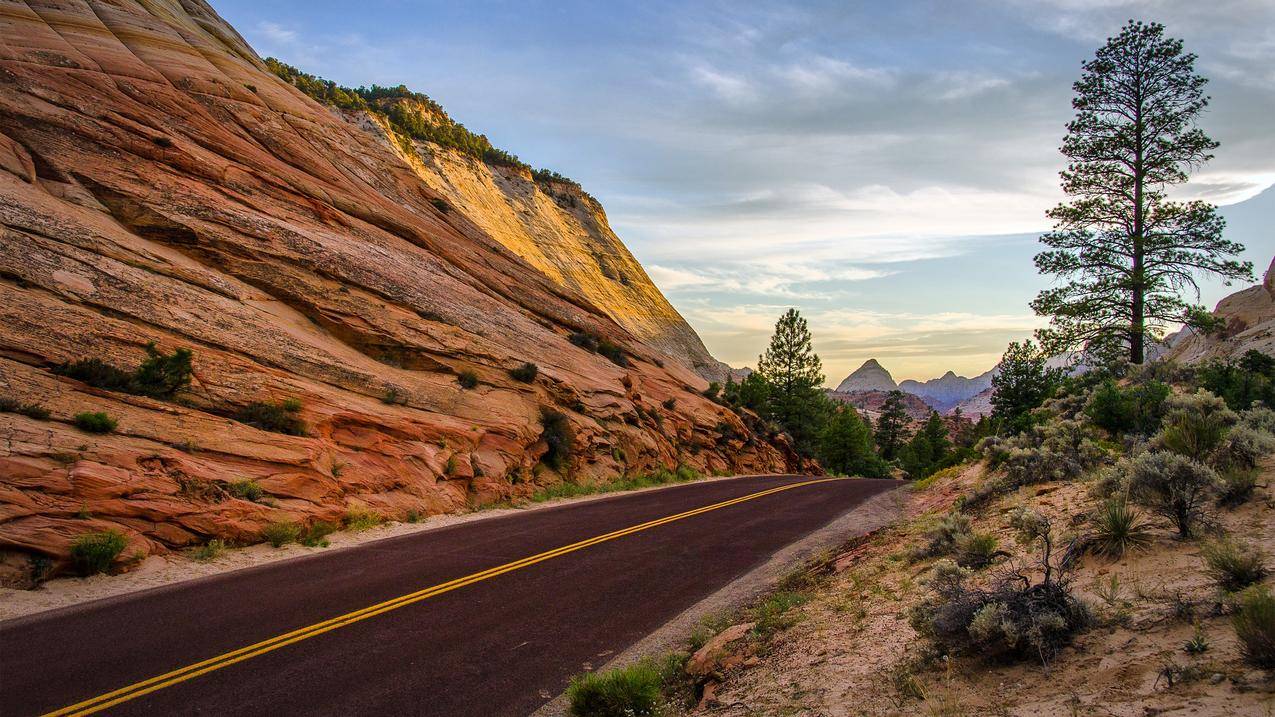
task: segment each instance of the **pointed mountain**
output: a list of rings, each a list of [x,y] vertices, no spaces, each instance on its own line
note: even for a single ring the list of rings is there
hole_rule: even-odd
[[[868,391],[887,391],[896,390],[898,386],[889,372],[878,363],[876,359],[869,359],[859,368],[843,380],[837,387],[837,392]]]

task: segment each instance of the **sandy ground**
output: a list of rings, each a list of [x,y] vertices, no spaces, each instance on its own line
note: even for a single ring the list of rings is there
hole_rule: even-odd
[[[344,549],[378,540],[521,512],[540,510],[565,504],[586,502],[616,496],[617,492],[592,495],[534,503],[519,507],[490,509],[466,513],[431,516],[416,524],[393,522],[361,532],[341,531],[328,536],[330,546],[323,548],[290,544],[276,549],[265,543],[247,547],[228,549],[221,556],[206,562],[197,561],[182,553],[148,557],[125,573],[84,577],[62,577],[47,581],[34,590],[0,589],[0,621],[107,597],[124,594],[311,554],[315,551]],[[676,489],[675,485],[645,488],[630,492],[635,493],[653,490]],[[732,477],[710,477],[677,485],[728,479]]]
[[[917,641],[905,614],[922,593],[918,580],[932,561],[910,562],[904,554],[921,542],[928,515],[922,514],[877,533],[868,549],[846,556],[841,569],[801,610],[799,622],[764,646],[761,665],[733,670],[717,693],[717,702],[697,713],[738,717],[758,715],[1016,715],[1148,717],[1152,715],[1275,715],[1275,676],[1242,662],[1228,615],[1219,610],[1220,594],[1204,574],[1199,541],[1177,541],[1167,529],[1157,529],[1152,547],[1117,561],[1088,557],[1077,571],[1074,588],[1095,612],[1098,625],[1084,633],[1051,664],[988,665],[974,658],[952,659],[913,673],[921,697],[903,695],[892,679]],[[1002,548],[1021,554],[1009,528],[1007,512],[1022,504],[1055,518],[1057,523],[1083,529],[1082,514],[1094,505],[1084,482],[1030,486],[991,505],[974,524],[977,530],[996,533]],[[1228,532],[1263,549],[1269,558],[1275,558],[1275,470],[1268,464],[1263,481],[1268,485],[1249,503],[1233,511],[1219,510],[1218,519]],[[933,516],[982,477],[975,470],[916,495],[915,508],[928,503]],[[1182,647],[1194,632],[1197,623],[1210,645],[1204,654],[1190,655]],[[1174,606],[1184,600],[1195,604],[1195,618],[1180,618]]]

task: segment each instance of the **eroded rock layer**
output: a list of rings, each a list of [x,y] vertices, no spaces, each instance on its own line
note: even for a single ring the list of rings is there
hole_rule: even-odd
[[[437,157],[429,178],[392,146],[271,75],[250,47],[201,0],[29,0],[0,6],[0,400],[43,406],[48,418],[0,412],[0,548],[10,581],[65,558],[75,537],[113,527],[129,536],[128,557],[178,548],[216,537],[252,542],[269,522],[334,520],[355,506],[390,515],[447,511],[508,498],[565,478],[587,481],[684,464],[706,471],[781,471],[791,467],[783,448],[755,438],[737,415],[699,395],[705,381],[626,329],[596,305],[596,292],[575,290],[545,262],[510,247],[464,180],[449,188],[446,179],[459,170]],[[194,351],[193,383],[172,402],[99,389],[52,373],[56,364],[93,357],[127,370],[138,366],[150,341],[167,353],[184,346]],[[262,431],[232,418],[248,404],[298,401],[307,436]],[[557,472],[542,466],[544,411],[563,413],[576,438],[569,467]],[[584,332],[622,346],[627,367],[568,340]],[[75,428],[74,416],[103,411],[119,422],[113,434],[91,434]],[[258,502],[237,497],[228,489],[236,481],[255,481],[266,493]],[[528,361],[540,369],[529,384],[509,372]],[[478,385],[463,389],[457,378],[471,371]]]

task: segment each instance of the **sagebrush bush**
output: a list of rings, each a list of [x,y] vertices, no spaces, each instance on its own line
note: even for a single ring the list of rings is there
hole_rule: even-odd
[[[1039,482],[1073,480],[1106,459],[1108,453],[1093,438],[1091,431],[1082,421],[1055,418],[1013,437],[1008,438],[990,437],[981,441],[977,449],[989,460],[989,468],[1004,467],[1006,480],[1002,486],[1006,491]]]
[[[648,659],[620,668],[599,673],[586,673],[573,679],[566,693],[571,714],[575,717],[654,717],[660,713],[664,704],[662,671],[657,663]]]
[[[1014,521],[1026,541],[1039,547],[1041,557],[1029,564],[1013,564],[993,579],[989,587],[978,587],[970,583],[972,572],[949,560],[938,561],[924,582],[931,592],[909,612],[909,621],[918,634],[929,639],[939,651],[948,654],[970,653],[992,658],[1000,657],[1035,658],[1047,663],[1070,638],[1089,623],[1088,610],[1070,591],[1070,578],[1077,545],[1071,542],[1058,555],[1050,520],[1029,511],[1020,511]]]
[[[1258,484],[1259,471],[1255,469],[1245,470],[1231,469],[1221,473],[1218,488],[1217,501],[1219,505],[1231,508],[1244,504],[1251,499]]]
[[[104,412],[83,412],[75,415],[74,420],[76,427],[85,432],[96,434],[104,434],[113,432],[117,427],[117,421]]]
[[[1092,533],[1089,540],[1092,550],[1097,554],[1114,558],[1119,558],[1128,552],[1145,549],[1150,543],[1151,538],[1149,528],[1138,511],[1128,504],[1123,496],[1117,496],[1103,501],[1090,520]]]
[[[1240,644],[1242,654],[1247,661],[1260,667],[1269,668],[1275,667],[1275,598],[1265,586],[1254,586],[1241,595],[1238,609],[1231,620]]]
[[[128,540],[120,531],[112,530],[86,533],[76,538],[71,547],[70,555],[74,564],[81,575],[89,575],[106,572],[127,546]]]
[[[1199,522],[1207,518],[1206,504],[1219,484],[1219,477],[1213,469],[1178,453],[1162,452],[1150,452],[1139,455],[1125,464],[1128,493],[1131,499],[1154,513],[1171,521],[1182,538],[1192,537]]]
[[[1244,470],[1256,468],[1261,459],[1275,452],[1275,435],[1240,424],[1230,429],[1223,437],[1210,456],[1210,464],[1219,470]]]
[[[997,549],[997,541],[994,535],[973,532],[964,534],[957,540],[954,552],[955,560],[961,567],[978,570],[990,565],[997,556],[1001,554]]]
[[[1202,389],[1193,394],[1174,395],[1165,401],[1165,416],[1162,427],[1153,440],[1156,445],[1195,460],[1205,462],[1220,444],[1228,429],[1238,421],[1238,416],[1226,406],[1225,401]]]
[[[1223,537],[1206,543],[1200,551],[1206,566],[1206,572],[1217,585],[1227,592],[1236,592],[1263,580],[1269,573],[1265,560],[1265,555],[1256,547],[1242,543],[1232,538]]]
[[[1265,406],[1255,406],[1240,413],[1238,424],[1263,433],[1275,434],[1275,411]]]
[[[969,518],[960,513],[953,512],[943,516],[924,535],[926,543],[918,552],[917,558],[933,557],[950,554],[955,548],[957,541],[971,531],[971,522]]]
[[[514,380],[525,383],[530,383],[534,381],[538,374],[538,365],[529,362],[509,371],[509,374]]]
[[[262,430],[294,436],[307,436],[307,424],[296,415],[302,406],[296,398],[276,403],[254,402],[243,407],[235,415],[235,420]]]
[[[284,521],[286,522],[274,522],[267,525],[262,531],[262,538],[277,548],[292,542],[296,542],[303,532],[301,526],[294,522]]]

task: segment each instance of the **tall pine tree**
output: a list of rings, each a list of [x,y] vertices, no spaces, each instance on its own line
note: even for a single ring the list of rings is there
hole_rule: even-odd
[[[907,428],[910,422],[910,417],[907,413],[902,391],[894,390],[889,392],[882,408],[882,412],[877,421],[875,429],[875,438],[881,457],[887,460],[893,460],[897,457],[907,438]]]
[[[778,422],[791,436],[798,451],[806,455],[814,453],[816,437],[828,415],[829,405],[820,388],[824,380],[820,358],[813,352],[811,335],[806,320],[794,309],[789,309],[778,321],[769,345],[764,354],[759,357],[757,372],[769,385],[768,398],[769,416]]]
[[[1164,37],[1164,26],[1131,21],[1084,65],[1082,78],[1073,85],[1075,114],[1061,148],[1070,164],[1061,174],[1063,191],[1072,198],[1048,212],[1055,228],[1040,240],[1051,249],[1034,258],[1039,272],[1058,276],[1067,283],[1042,291],[1031,304],[1038,314],[1051,317],[1051,325],[1038,336],[1050,353],[1082,348],[1109,359],[1124,354],[1132,364],[1143,363],[1147,341],[1159,339],[1165,325],[1177,322],[1197,323],[1207,313],[1180,298],[1185,289],[1194,289],[1198,301],[1197,274],[1212,273],[1228,281],[1252,278],[1252,264],[1232,259],[1244,246],[1222,238],[1224,223],[1213,205],[1200,201],[1176,202],[1166,199],[1166,188],[1187,181],[1187,172],[1205,163],[1218,145],[1195,125],[1209,101],[1203,90],[1207,80],[1194,72],[1195,54],[1184,53],[1182,41]]]

